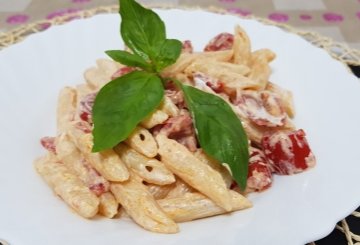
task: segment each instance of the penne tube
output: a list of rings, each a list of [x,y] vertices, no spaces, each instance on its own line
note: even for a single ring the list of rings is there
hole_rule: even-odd
[[[184,182],[179,178],[178,177],[175,183],[175,187],[170,190],[166,197],[167,198],[171,198],[180,197],[190,192],[194,192],[194,189],[190,186]]]
[[[100,202],[99,209],[99,213],[104,216],[108,218],[113,218],[118,212],[119,205],[115,198],[111,192],[106,192],[99,196]]]
[[[293,100],[293,96],[291,91],[281,88],[280,86],[270,82],[268,82],[266,87],[266,91],[267,90],[276,94],[280,97],[281,101],[280,103],[284,108],[289,117],[292,118],[295,116],[295,108]]]
[[[163,101],[159,109],[164,112],[170,117],[174,117],[179,115],[180,114],[180,110],[179,109],[172,101],[169,97],[165,96]]]
[[[175,183],[170,184],[166,185],[159,185],[147,183],[144,183],[146,186],[148,190],[156,200],[166,198],[170,191],[171,192],[173,190],[176,185]]]
[[[44,179],[57,195],[58,195],[73,209],[80,215],[86,218],[90,218],[96,215],[98,211],[99,201],[98,197],[90,191],[88,187],[83,184],[77,177],[68,170],[64,164],[56,162],[55,160],[48,157],[43,157],[35,160],[35,167],[38,172]]]
[[[235,28],[234,35],[234,39],[233,50],[234,54],[233,61],[236,65],[237,64],[249,65],[251,56],[251,46],[249,38],[245,31],[239,26],[237,25]]]
[[[164,69],[164,70],[161,75],[164,77],[173,77],[180,73],[181,73],[193,62],[200,59],[203,60],[213,60],[217,61],[226,62],[230,60],[233,56],[233,51],[231,50],[226,50],[224,51],[203,52],[199,53],[182,53],[178,59],[176,63]]]
[[[257,90],[264,90],[267,84],[270,77],[271,71],[270,67],[267,60],[260,56],[261,57],[254,57],[258,60],[253,60],[252,70],[249,76],[249,78],[258,84]]]
[[[247,89],[251,88],[253,89],[257,89],[262,85],[258,83],[258,81],[253,80],[242,74],[238,72],[232,70],[227,67],[219,67],[215,65],[213,66],[209,65],[209,63],[200,61],[199,63],[194,62],[189,66],[185,69],[185,73],[190,76],[197,73],[201,73],[210,78],[210,79],[214,79],[223,83],[224,89],[228,94],[234,93],[239,89]],[[237,65],[240,66],[247,67],[242,65]]]
[[[101,72],[109,78],[110,78],[109,82],[111,79],[112,75],[122,67],[124,66],[121,64],[109,59],[100,59],[96,60],[96,63]]]
[[[88,162],[70,139],[69,136],[63,133],[57,137],[56,141],[57,157],[65,164],[69,171],[78,176],[79,179],[91,190],[97,195],[99,196],[103,193],[109,191],[109,182],[94,169]]]
[[[138,152],[148,157],[155,157],[157,154],[158,149],[157,144],[152,134],[146,129],[142,127],[136,127],[135,129],[125,141],[126,145],[127,144]]]
[[[87,69],[84,74],[84,77],[86,81],[90,88],[97,90],[104,86],[107,83],[111,80],[111,78],[105,74],[101,72],[102,71],[98,68],[94,67]]]
[[[85,133],[81,128],[80,130],[79,125],[76,121],[69,129],[68,133],[71,139],[80,150],[90,164],[94,168],[106,179],[110,181],[126,181],[129,177],[129,173],[125,164],[121,160],[119,156],[111,149],[100,152],[94,153],[92,151],[93,141],[91,133]]]
[[[269,63],[275,59],[276,58],[276,54],[272,51],[269,49],[260,49],[251,53],[251,64],[253,65],[255,64],[257,60],[263,60]]]
[[[222,208],[218,206],[211,200],[205,196],[199,193],[187,193],[183,196],[174,198],[169,198],[158,200],[158,202],[161,207],[171,218],[177,222],[184,222],[217,215],[227,213],[227,211]],[[252,207],[252,205],[250,201],[239,193],[230,190],[231,201],[232,211],[244,209]]]
[[[239,74],[244,76],[250,73],[250,68],[247,66],[239,64],[235,64],[224,62],[217,61],[213,60],[207,60],[203,59],[205,60],[199,60],[195,61],[185,69],[185,73],[187,74],[191,74],[197,72],[201,72],[205,74],[207,74],[212,77],[218,77],[222,74],[232,73]]]
[[[74,120],[76,109],[77,98],[77,94],[75,89],[68,87],[66,87],[61,90],[58,98],[57,111],[57,131],[60,132],[65,132],[67,128],[69,123]]]
[[[227,188],[231,188],[230,187],[233,181],[232,175],[231,174],[226,167],[222,166],[221,163],[207,155],[202,149],[198,149],[194,154],[197,158],[208,165],[216,171],[220,173],[226,184]]]
[[[170,116],[164,112],[160,110],[157,110],[154,112],[142,121],[141,124],[144,128],[149,129],[159,124],[161,124],[165,122],[168,118]]]
[[[175,233],[179,231],[177,224],[164,213],[151,194],[143,184],[131,176],[128,181],[121,183],[112,183],[110,187],[111,191],[114,195],[116,199],[122,206],[132,219],[138,224],[147,230],[160,233]]]
[[[92,89],[88,84],[80,84],[76,86],[76,91],[78,100],[77,101],[77,107],[79,107],[79,103],[83,97],[84,98],[87,95],[96,91],[97,90]]]
[[[166,185],[175,182],[175,178],[173,174],[167,169],[163,163],[153,158],[149,158],[139,153],[135,150],[124,144],[118,144],[114,149],[124,163],[135,172],[144,180],[149,183],[161,185]]]
[[[232,210],[230,195],[222,176],[217,172],[194,156],[187,148],[174,140],[170,139],[163,135],[159,134],[156,137],[159,147],[159,153],[161,157],[161,161],[165,164],[168,169],[178,176],[185,182],[210,198],[218,205],[228,211]]]

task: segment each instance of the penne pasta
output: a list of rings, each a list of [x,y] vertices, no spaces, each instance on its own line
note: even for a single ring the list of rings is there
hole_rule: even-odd
[[[281,101],[281,104],[284,108],[289,117],[292,118],[295,116],[295,108],[293,100],[293,96],[291,91],[284,89],[274,83],[268,82],[266,87],[266,91],[267,90],[276,94],[280,97]]]
[[[77,123],[73,123],[68,132],[71,139],[84,155],[88,162],[103,176],[110,181],[126,181],[129,177],[129,173],[125,165],[121,160],[117,154],[111,149],[100,152],[94,153],[92,151],[93,142],[91,134],[85,132],[81,129],[79,129]]]
[[[123,144],[118,144],[114,149],[121,159],[127,166],[127,167],[131,169],[135,172],[144,180],[149,183],[161,185],[166,185],[175,182],[175,178],[173,174],[166,168],[164,164],[156,159],[144,156],[133,149]]]
[[[152,134],[146,129],[142,127],[136,127],[135,129],[124,142],[127,144],[138,152],[146,156],[151,158],[156,156],[157,155],[158,147],[156,142]]]
[[[75,89],[68,87],[66,87],[61,90],[58,98],[57,111],[57,128],[58,132],[65,132],[67,128],[69,123],[73,120],[74,120],[76,109],[77,98],[77,94]]]
[[[269,63],[275,59],[276,58],[276,54],[272,51],[269,49],[260,49],[251,53],[251,66],[255,65],[258,60],[263,60]]]
[[[98,211],[99,201],[98,197],[90,191],[88,187],[81,182],[76,175],[72,174],[63,164],[56,162],[56,160],[49,157],[42,157],[35,160],[35,166],[37,171],[54,191],[58,195],[74,210],[80,215],[85,218],[90,218],[96,215]]]
[[[99,213],[104,216],[108,218],[113,218],[117,215],[118,211],[119,205],[112,193],[108,192],[106,192],[99,196],[100,201],[99,208]]]
[[[111,79],[110,77],[103,73],[102,73],[100,69],[95,67],[94,67],[87,69],[84,74],[84,77],[89,87],[96,90],[100,88],[110,81]]]
[[[101,72],[109,78],[110,78],[109,82],[111,79],[112,75],[122,67],[123,67],[123,65],[112,60],[108,59],[100,59],[96,60],[97,67],[101,70]]]
[[[182,53],[176,63],[168,67],[162,72],[162,76],[165,77],[173,77],[181,73],[192,63],[200,59],[203,60],[212,60],[216,61],[225,62],[229,61],[233,56],[233,51],[231,50],[226,50],[224,51],[205,52],[201,53]]]
[[[165,96],[163,101],[159,109],[164,112],[170,117],[174,117],[179,115],[180,114],[180,110],[179,109],[172,101],[169,97]]]
[[[252,59],[252,69],[249,78],[258,84],[258,85],[257,89],[262,90],[264,90],[270,77],[271,71],[270,67],[267,60],[264,57],[260,56],[254,56]]]
[[[198,159],[184,146],[174,140],[170,139],[163,135],[159,134],[156,138],[159,146],[159,152],[162,161],[170,171],[177,175],[188,184],[210,198],[218,205],[228,211],[232,210],[230,195],[225,183],[220,174],[214,170],[209,166]]]
[[[128,181],[121,183],[112,183],[110,188],[116,199],[122,206],[132,219],[138,224],[144,228],[150,231],[161,233],[176,233],[179,229],[176,223],[166,215],[157,203],[151,194],[143,184],[131,176]]]
[[[157,201],[161,207],[171,218],[177,222],[184,222],[204,218],[221,214],[227,213],[227,211],[217,205],[211,200],[205,196],[199,193],[187,193],[180,197],[162,199]],[[240,194],[234,191],[230,191],[232,210],[233,211],[244,209],[252,207],[251,202],[246,198]]]
[[[109,190],[109,182],[94,169],[88,162],[70,139],[69,136],[63,133],[57,137],[56,142],[57,156],[62,163],[67,167],[69,171],[78,176],[79,179],[91,190],[98,196],[105,192]]]
[[[160,110],[157,110],[154,112],[149,116],[142,121],[141,124],[144,128],[149,129],[159,124],[161,124],[165,122],[168,118],[170,116],[164,112]]]
[[[176,183],[174,183],[166,185],[159,185],[147,183],[144,183],[148,190],[156,200],[165,198],[175,187],[176,189]]]
[[[179,178],[177,178],[175,183],[175,187],[170,190],[166,196],[166,198],[171,198],[180,197],[190,192],[194,192],[194,189]]]
[[[64,87],[59,94],[57,110],[57,137],[42,137],[40,143],[48,151],[47,156],[35,160],[35,168],[56,194],[81,216],[90,218],[98,214],[108,218],[119,217],[121,211],[146,230],[161,233],[177,233],[179,228],[176,222],[184,222],[226,213],[251,207],[251,202],[241,194],[251,191],[263,191],[271,186],[273,174],[295,174],[315,165],[315,159],[306,140],[304,131],[296,129],[291,119],[295,113],[291,92],[270,82],[271,68],[270,63],[277,55],[267,48],[252,51],[249,36],[240,26],[236,26],[233,34],[225,32],[216,35],[205,47],[202,52],[194,52],[190,40],[183,41],[182,50],[179,41],[165,42],[161,49],[134,51],[143,42],[129,35],[127,41],[132,42],[132,50],[126,47],[127,53],[113,50],[109,55],[117,60],[125,61],[129,66],[107,59],[97,59],[96,66],[84,71],[85,83],[72,88]],[[227,146],[221,157],[216,155],[215,143]],[[137,113],[126,113],[143,101],[151,107],[136,108]],[[217,141],[206,147],[202,141],[214,135]],[[225,164],[211,157],[231,159]],[[148,32],[140,24],[135,31]],[[125,8],[130,7],[137,2],[130,1]],[[217,96],[226,102],[221,101],[206,93]],[[244,164],[249,166],[244,173]],[[120,99],[127,97],[127,103]]]
[[[197,72],[201,72],[206,74],[214,78],[223,76],[223,74],[231,73],[238,74],[245,76],[250,73],[250,68],[247,66],[239,64],[234,64],[220,61],[200,59],[200,60],[195,61],[183,71],[187,74],[191,74]]]
[[[237,25],[235,28],[234,40],[233,49],[234,54],[233,61],[236,65],[237,64],[249,65],[251,54],[251,46],[249,38],[245,31],[239,26]]]
[[[233,179],[230,172],[228,171],[226,167],[222,166],[221,163],[207,155],[202,149],[198,149],[194,154],[197,158],[208,165],[216,171],[220,173],[226,184],[227,188],[230,188],[231,184],[233,183]]]

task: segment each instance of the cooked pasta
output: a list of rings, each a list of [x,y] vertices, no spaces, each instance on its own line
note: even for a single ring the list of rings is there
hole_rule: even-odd
[[[186,41],[186,47],[176,63],[166,68],[161,74],[164,79],[172,78],[224,99],[241,121],[250,143],[250,153],[247,189],[242,191],[236,185],[226,163],[220,162],[211,157],[200,147],[193,121],[182,92],[170,81],[164,82],[165,96],[159,107],[137,125],[128,138],[113,148],[99,152],[92,152],[93,138],[91,133],[93,129],[92,110],[98,91],[111,80],[133,71],[133,67],[127,67],[111,60],[101,59],[96,62],[96,66],[84,71],[85,83],[72,88],[66,86],[59,94],[57,113],[57,135],[53,137],[44,137],[40,142],[49,151],[45,156],[35,160],[36,169],[58,196],[80,215],[86,218],[91,218],[98,214],[108,218],[117,218],[120,209],[124,212],[140,226],[150,231],[162,233],[175,233],[179,231],[177,223],[226,213],[252,207],[252,203],[245,195],[250,192],[265,190],[271,186],[273,174],[291,174],[299,172],[315,164],[315,160],[307,145],[303,130],[296,130],[291,119],[295,113],[291,92],[271,82],[271,69],[269,63],[277,56],[269,49],[252,50],[250,39],[241,27],[236,26],[234,34],[222,33],[213,38],[205,48],[205,52],[193,52],[190,41]],[[307,156],[306,159],[298,159],[302,153]]]

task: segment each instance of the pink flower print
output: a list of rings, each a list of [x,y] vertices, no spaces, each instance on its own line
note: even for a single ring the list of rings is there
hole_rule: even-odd
[[[287,22],[289,20],[289,16],[287,14],[279,13],[272,13],[267,17],[271,20],[278,22]]]
[[[356,15],[358,18],[359,20],[360,18],[360,12],[359,10],[356,14]],[[359,0],[359,1],[360,1],[360,0]]]
[[[46,18],[48,19],[52,19],[56,17],[63,16],[67,14],[75,13],[79,11],[79,9],[70,9],[72,8],[68,9],[55,11],[49,14],[48,14]]]
[[[47,29],[52,25],[49,23],[41,23],[40,26],[40,30],[42,31]]]
[[[13,15],[8,17],[6,20],[7,23],[10,24],[21,24],[27,22],[29,18],[29,16],[21,14],[16,14],[18,15]]]
[[[90,2],[90,0],[72,0],[73,3],[85,3]]]
[[[302,14],[299,16],[301,20],[306,21],[308,21],[312,19],[312,16],[308,14]]]
[[[334,13],[328,12],[330,13],[327,13],[323,14],[323,17],[325,21],[330,22],[342,22],[344,18],[342,15]]]
[[[251,11],[238,8],[229,8],[227,11],[231,13],[238,14],[242,16],[246,16],[251,15]]]

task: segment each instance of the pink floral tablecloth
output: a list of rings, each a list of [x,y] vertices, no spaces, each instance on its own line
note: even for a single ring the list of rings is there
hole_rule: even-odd
[[[155,3],[171,5],[188,6],[196,6],[207,7],[212,6],[225,9],[230,12],[244,16],[252,14],[278,22],[286,23],[300,28],[300,29],[316,31],[326,36],[331,37],[337,41],[347,43],[350,47],[360,49],[360,0],[258,0],[153,0],[139,0],[143,3]],[[75,12],[84,9],[113,4],[117,4],[118,0],[52,0],[48,1],[44,0],[0,0],[0,31],[7,31],[19,25],[43,19],[50,19],[63,14]]]

